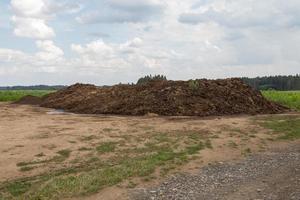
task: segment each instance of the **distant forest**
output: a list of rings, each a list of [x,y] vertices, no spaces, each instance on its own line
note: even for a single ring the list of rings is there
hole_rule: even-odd
[[[258,90],[278,90],[283,91],[296,90],[300,90],[300,74],[293,76],[292,75],[288,76],[270,76],[251,78],[243,77],[242,80],[254,88]],[[68,86],[60,85],[49,86],[47,85],[36,85],[34,86],[23,86],[1,87],[0,85],[0,90],[58,90],[66,87]],[[137,84],[142,84],[150,80],[167,80],[166,76],[161,75],[157,75],[153,76],[149,75],[141,78],[138,80]]]
[[[67,86],[59,85],[50,86],[46,85],[37,85],[33,86],[14,86],[8,87],[10,86],[0,87],[0,90],[58,90],[66,87]]]
[[[272,90],[270,89],[283,91],[296,90],[300,90],[300,74],[293,76],[271,76],[265,77],[249,78],[245,78],[247,77],[242,78],[244,82],[250,85],[256,89],[261,90]]]

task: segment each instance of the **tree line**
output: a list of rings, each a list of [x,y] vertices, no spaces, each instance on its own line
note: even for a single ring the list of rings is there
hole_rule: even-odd
[[[258,90],[272,90],[270,89],[277,90],[287,91],[290,90],[300,90],[300,74],[296,74],[298,75],[282,76],[268,76],[252,78],[243,77],[242,80],[254,88]],[[66,87],[68,86],[60,85],[49,86],[47,85],[37,85],[33,86],[12,86],[0,87],[0,90],[58,90]],[[162,75],[148,75],[139,79],[136,84],[140,85],[141,84],[145,84],[152,81],[165,81],[167,80],[166,76]]]
[[[270,89],[277,90],[285,91],[294,90],[300,90],[300,75],[298,74],[294,76],[290,75],[291,76],[267,76],[263,77],[249,78],[243,77],[242,80],[246,83],[258,90],[272,90]]]
[[[50,86],[46,85],[36,85],[32,86],[8,86],[0,87],[0,90],[59,90],[64,88],[67,86],[59,85]]]

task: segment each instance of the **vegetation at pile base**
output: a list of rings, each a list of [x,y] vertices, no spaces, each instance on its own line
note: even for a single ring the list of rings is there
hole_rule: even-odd
[[[143,137],[139,137],[131,136],[129,142],[123,134],[115,142],[103,142],[98,144],[94,149],[90,149],[89,156],[78,159],[73,159],[79,161],[73,165],[66,165],[69,167],[32,177],[24,178],[0,184],[0,199],[56,199],[78,197],[93,194],[104,188],[118,184],[126,180],[130,182],[132,178],[150,179],[156,171],[163,177],[171,170],[173,170],[177,167],[186,163],[190,160],[203,149],[208,148],[213,148],[210,142],[210,138],[207,134],[200,131],[178,131],[162,133],[154,130],[150,131],[148,130]],[[71,150],[66,149],[57,152],[58,155],[51,159],[18,163],[20,170],[27,171],[38,167],[42,164],[54,162],[63,162],[70,157]],[[63,159],[56,159],[58,157]]]
[[[290,108],[300,110],[300,91],[277,91],[272,90],[268,91],[262,91],[263,95],[269,100],[273,101],[286,106]]]
[[[16,101],[20,99],[25,96],[30,95],[34,96],[41,97],[45,95],[56,91],[48,90],[0,90],[0,102],[3,102]]]
[[[274,134],[278,134],[276,139],[287,140],[291,140],[300,139],[300,117],[299,117],[291,115],[289,116],[278,116],[266,117],[258,119],[263,127],[267,128],[273,131]]]

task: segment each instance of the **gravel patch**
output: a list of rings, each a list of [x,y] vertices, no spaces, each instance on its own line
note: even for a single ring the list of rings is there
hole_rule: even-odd
[[[249,156],[245,160],[232,163],[219,163],[202,168],[198,174],[179,174],[170,178],[157,187],[151,188],[141,188],[133,190],[131,194],[131,199],[142,200],[174,200],[178,199],[187,200],[218,200],[225,199],[260,200],[300,200],[300,145],[295,144],[285,149],[276,149],[269,152]]]

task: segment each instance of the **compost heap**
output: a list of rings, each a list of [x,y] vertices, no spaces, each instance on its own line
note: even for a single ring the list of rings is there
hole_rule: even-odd
[[[264,98],[260,92],[253,89],[238,79],[208,80],[181,81],[155,81],[140,85],[124,85],[106,86],[98,87],[93,85],[81,84],[76,84],[56,92],[43,97],[40,106],[49,108],[62,109],[70,112],[88,114],[109,114],[136,115],[155,114],[169,116],[199,116],[222,115],[247,114],[268,114],[281,113],[287,110],[285,107],[269,101]]]

